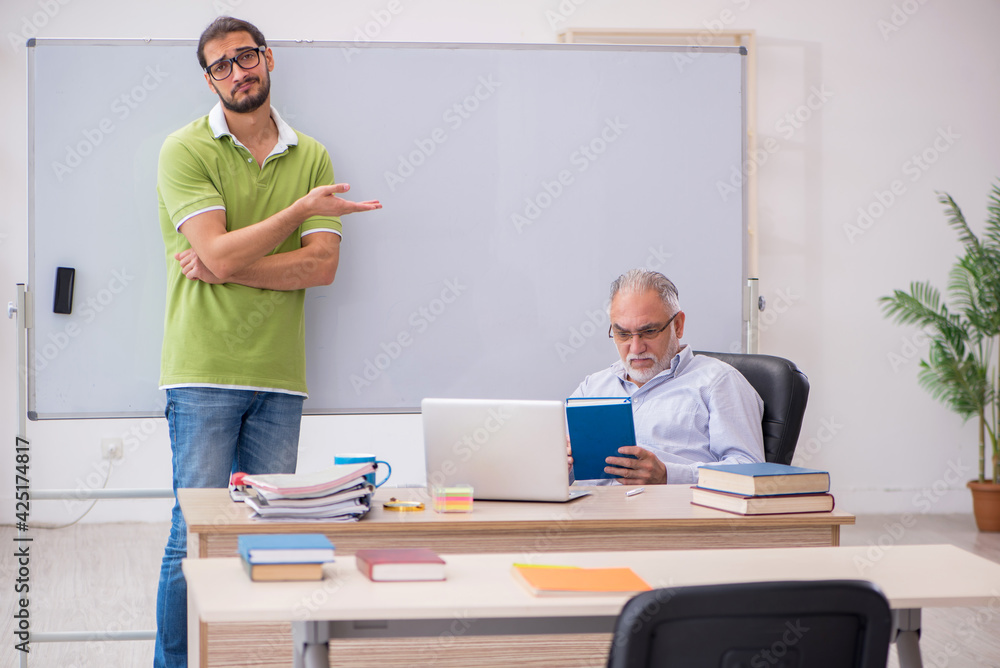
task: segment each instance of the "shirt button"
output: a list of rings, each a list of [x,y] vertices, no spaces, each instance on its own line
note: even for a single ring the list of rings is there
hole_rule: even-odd
[[[248,163],[251,162],[252,162],[252,158],[248,158]]]

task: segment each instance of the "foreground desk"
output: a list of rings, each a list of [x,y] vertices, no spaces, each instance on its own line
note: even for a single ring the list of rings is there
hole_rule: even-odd
[[[628,596],[535,597],[527,593],[510,575],[511,564],[520,557],[515,554],[447,556],[447,582],[373,583],[360,574],[350,556],[327,566],[323,582],[287,583],[251,583],[246,576],[238,559],[187,559],[183,568],[189,584],[189,634],[206,622],[234,622],[286,621],[294,624],[295,668],[358,665],[345,638],[428,636],[439,642],[427,646],[421,654],[405,656],[410,665],[436,665],[442,641],[459,635],[608,633]],[[920,609],[924,607],[976,606],[993,605],[1000,590],[1000,565],[949,545],[893,546],[873,561],[869,547],[562,553],[546,555],[537,562],[587,566],[630,566],[654,588],[704,584],[786,580],[863,579],[875,582],[888,597],[899,631],[897,639],[901,668],[921,666],[918,641]],[[605,652],[576,655],[576,665],[602,666],[607,658]],[[359,657],[370,665],[378,665],[380,660],[370,655]]]
[[[627,498],[621,486],[591,488],[593,494],[565,504],[492,502],[476,501],[470,514],[440,514],[432,511],[425,489],[379,488],[373,510],[363,521],[355,523],[293,522],[263,522],[251,519],[249,507],[231,501],[225,489],[180,489],[177,494],[188,526],[188,556],[194,558],[236,556],[237,535],[249,533],[314,532],[327,534],[335,545],[338,555],[350,555],[362,547],[428,546],[442,554],[516,552],[522,562],[544,552],[829,546],[839,545],[841,526],[854,524],[854,515],[844,512],[752,517],[743,517],[690,504],[691,492],[687,485],[647,486],[644,493]],[[197,655],[189,654],[192,663],[213,667],[246,666],[274,668],[288,665],[291,655],[271,661],[275,647],[290,651],[289,625],[212,623],[203,629]],[[520,667],[565,665],[566,647],[606,648],[606,633],[591,637],[575,636],[569,646],[565,638],[549,637],[519,641],[525,655],[542,656],[537,664],[525,663],[517,656]],[[466,666],[469,654],[482,653],[485,666],[497,652],[496,642],[482,638],[455,638],[453,653],[442,652],[438,666]],[[390,512],[380,506],[391,497],[423,500],[428,509],[422,512]],[[251,656],[243,664],[230,660],[234,647]],[[419,652],[427,645],[424,640],[408,645]]]

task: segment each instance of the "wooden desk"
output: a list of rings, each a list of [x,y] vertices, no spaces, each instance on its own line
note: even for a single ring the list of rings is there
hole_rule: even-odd
[[[325,666],[329,653],[335,665],[380,665],[382,657],[352,655],[350,641],[336,639],[328,652],[324,645],[329,638],[360,637],[429,636],[437,641],[420,653],[403,657],[412,665],[437,665],[442,639],[458,636],[503,633],[560,634],[601,631],[608,634],[627,596],[533,597],[510,575],[510,565],[521,557],[517,554],[449,555],[446,582],[372,583],[359,573],[352,557],[343,557],[326,567],[324,581],[297,583],[251,583],[237,558],[184,561],[184,571],[189,583],[189,629],[210,622],[256,622],[276,620],[294,622],[298,651],[305,651],[316,662],[296,665]],[[872,559],[869,547],[566,553],[548,554],[538,562],[585,566],[630,566],[654,588],[689,585],[782,580],[859,579],[874,581],[885,593],[902,627],[899,650],[901,668],[920,665],[918,640],[920,607],[994,606],[1000,595],[1000,565],[949,545],[894,546]],[[606,651],[589,654],[577,645],[575,665],[604,666]]]
[[[188,556],[194,558],[236,556],[237,535],[250,533],[315,532],[329,535],[339,555],[350,555],[362,547],[426,546],[444,554],[469,553],[517,553],[523,562],[542,552],[578,551],[839,546],[840,526],[854,524],[854,516],[845,512],[745,517],[690,504],[690,487],[677,485],[647,486],[642,494],[626,498],[622,486],[591,488],[593,494],[565,504],[475,501],[473,513],[435,514],[424,489],[379,488],[373,510],[361,523],[267,522],[251,519],[249,507],[231,501],[225,489],[179,489],[178,496],[188,527]],[[290,659],[290,625],[211,623],[204,630],[197,650],[205,666],[288,666]],[[455,638],[455,652],[442,652],[438,666],[467,666],[468,657],[481,653],[485,665],[489,665],[500,649],[495,639]],[[560,665],[557,653],[566,656],[566,638],[549,637],[521,640],[526,653],[542,657],[536,665],[517,659],[520,667]],[[427,510],[420,512],[385,512],[380,505],[391,497],[424,500]],[[607,634],[573,637],[570,650],[589,645],[606,650]],[[248,663],[230,663],[231,647],[256,646]],[[425,641],[399,641],[419,652]],[[194,666],[198,664],[194,651],[188,656]],[[283,659],[268,661],[275,654]]]
[[[353,554],[358,548],[376,546],[424,546],[445,553],[584,551],[747,547],[838,546],[841,526],[855,523],[854,515],[838,510],[828,513],[744,517],[690,504],[691,488],[679,485],[647,486],[642,494],[626,498],[622,486],[590,488],[593,494],[565,504],[475,501],[473,513],[434,513],[424,489],[382,488],[377,491],[373,510],[363,521],[354,523],[295,522],[264,522],[250,518],[251,510],[243,504],[231,502],[225,489],[179,489],[178,496],[188,528],[188,556],[193,558],[235,556],[237,535],[249,533],[318,532],[329,536],[339,554]],[[427,510],[420,512],[391,512],[380,507],[388,498],[424,500]]]

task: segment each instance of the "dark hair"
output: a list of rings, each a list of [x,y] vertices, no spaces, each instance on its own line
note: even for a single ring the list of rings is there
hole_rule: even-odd
[[[246,21],[227,16],[220,16],[211,23],[202,33],[197,48],[197,58],[203,70],[208,66],[204,54],[205,45],[211,41],[235,32],[247,32],[252,38],[258,47],[267,45],[264,36],[256,26]]]

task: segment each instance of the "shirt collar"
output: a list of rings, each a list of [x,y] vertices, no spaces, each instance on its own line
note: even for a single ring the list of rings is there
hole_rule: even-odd
[[[298,137],[294,130],[281,118],[275,108],[271,105],[270,114],[278,130],[278,141],[270,155],[283,152],[290,146],[297,145]],[[239,141],[230,131],[221,102],[217,102],[208,115],[209,124],[215,138],[219,139],[223,136],[229,135],[237,146],[243,146]]]
[[[683,371],[693,358],[693,353],[690,345],[684,344],[680,350],[675,355],[671,361],[670,366],[655,376],[642,386],[644,388],[653,384],[657,384],[662,381],[675,376]],[[612,370],[623,384],[632,383],[627,377],[627,373],[623,362],[619,358],[612,366]]]

